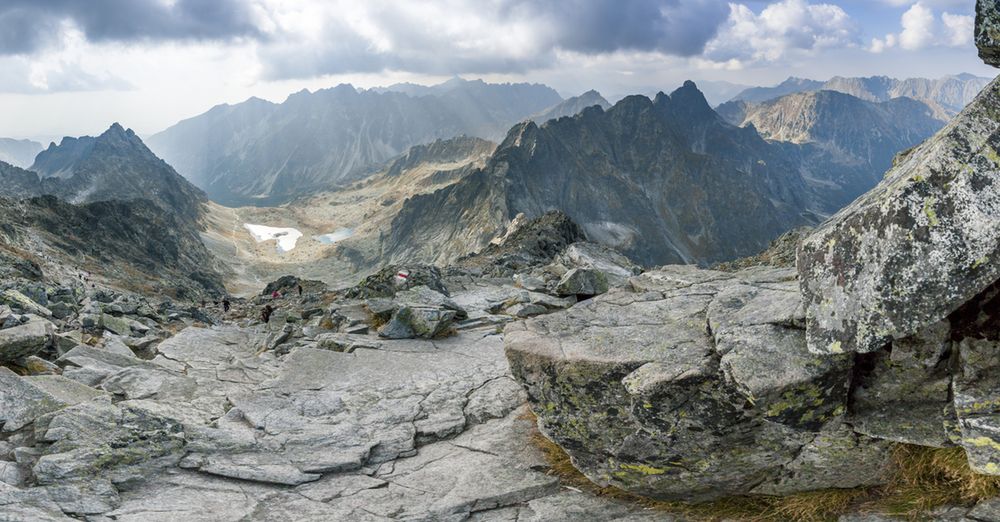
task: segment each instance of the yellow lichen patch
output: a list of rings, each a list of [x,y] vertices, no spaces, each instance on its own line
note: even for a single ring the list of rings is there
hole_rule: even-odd
[[[997,442],[987,437],[983,436],[984,437],[966,438],[962,440],[963,444],[979,447],[987,447],[991,448],[995,450],[1000,450],[1000,443]]]
[[[828,350],[830,353],[837,354],[843,354],[844,352],[841,341],[835,341],[829,345]]]
[[[982,150],[983,155],[991,162],[996,165],[1000,165],[1000,156],[994,148],[988,145],[985,145]]]
[[[667,472],[665,469],[655,467],[643,464],[620,464],[619,466],[621,469],[638,473],[645,475],[661,475]]]
[[[936,226],[940,224],[940,222],[938,218],[935,209],[932,207],[936,204],[937,199],[933,197],[928,197],[924,199],[923,207],[923,211],[928,220],[930,226]]]
[[[975,269],[989,261],[989,260],[988,256],[984,256],[974,261],[974,262],[971,267],[971,268]]]

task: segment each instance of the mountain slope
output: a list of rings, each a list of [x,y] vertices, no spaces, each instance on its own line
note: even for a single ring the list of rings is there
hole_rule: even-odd
[[[217,202],[228,205],[266,205],[279,203],[359,178],[374,167],[415,145],[464,134],[484,138],[499,138],[513,123],[562,101],[552,88],[534,84],[498,84],[454,79],[434,87],[409,86],[406,94],[389,89],[359,91],[348,85],[317,91],[295,93],[280,105],[253,99],[233,106],[216,107],[206,113],[181,122],[149,139],[151,147]]]
[[[595,90],[590,90],[580,95],[568,99],[542,112],[532,116],[530,119],[540,124],[552,119],[568,116],[572,116],[591,106],[598,106],[606,110],[612,106],[600,93]]]
[[[28,195],[53,195],[74,203],[116,200],[147,199],[157,204],[162,208],[192,221],[197,219],[205,199],[204,194],[185,180],[167,164],[155,156],[133,132],[116,123],[98,137],[64,138],[59,145],[53,144],[37,156],[30,170],[38,179],[33,179],[27,174],[8,169],[0,174],[5,179],[18,180],[9,187],[0,186],[0,194],[21,197]]]
[[[9,138],[0,138],[0,162],[4,162],[19,167],[25,168],[31,165],[35,157],[43,148],[42,144],[31,140],[17,140]]]
[[[718,112],[738,127],[751,124],[766,139],[799,143],[818,143],[844,155],[843,162],[867,162],[877,171],[883,171],[891,165],[891,158],[898,152],[918,144],[942,127],[942,122],[934,118],[931,109],[921,102],[908,98],[898,98],[879,103],[868,102],[850,95],[832,91],[793,94],[755,105],[743,105],[737,110],[727,110],[740,102],[721,105]]]
[[[472,137],[459,137],[411,147],[405,153],[385,163],[373,174],[338,190],[319,193],[279,207],[250,207],[228,208],[209,202],[204,238],[211,251],[234,267],[237,287],[259,292],[260,281],[268,281],[289,273],[324,281],[333,286],[356,283],[355,274],[382,266],[381,239],[388,233],[392,219],[411,197],[421,194],[428,194],[462,180],[484,165],[496,147],[495,143]],[[256,243],[244,229],[246,223],[295,228],[303,234],[292,251],[279,253],[273,243]]]
[[[42,270],[72,268],[78,272],[82,270],[97,274],[125,288],[177,297],[192,298],[196,295],[206,293],[217,295],[224,293],[221,273],[224,269],[205,247],[195,228],[174,213],[166,210],[148,200],[102,201],[74,205],[51,195],[18,200],[0,197],[0,255],[0,259],[12,254],[13,258],[42,260]]]
[[[439,191],[410,198],[393,221],[391,233],[383,240],[385,261],[422,259],[441,262],[486,245],[518,212],[534,218],[550,210],[561,210],[582,226],[591,239],[619,248],[633,259],[646,265],[682,262],[705,263],[759,251],[768,241],[790,227],[810,220],[801,210],[810,207],[807,184],[798,176],[797,165],[786,160],[780,148],[770,145],[751,129],[740,129],[725,122],[712,110],[694,84],[689,82],[669,96],[659,94],[654,101],[642,96],[627,97],[607,111],[592,106],[574,117],[550,121],[540,127],[531,121],[515,126],[484,168]]]

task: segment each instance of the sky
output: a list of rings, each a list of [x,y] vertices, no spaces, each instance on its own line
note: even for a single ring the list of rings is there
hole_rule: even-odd
[[[116,121],[146,136],[222,103],[237,103],[253,96],[279,102],[302,88],[313,90],[347,82],[362,89],[405,81],[432,85],[456,75],[490,81],[533,82],[549,84],[567,98],[593,88],[608,96],[673,90],[687,79],[771,86],[792,75],[822,80],[835,76],[938,77],[966,72],[991,77],[997,74],[978,59],[972,41],[974,0],[435,0],[0,0],[0,136],[49,141],[65,135],[96,135]]]

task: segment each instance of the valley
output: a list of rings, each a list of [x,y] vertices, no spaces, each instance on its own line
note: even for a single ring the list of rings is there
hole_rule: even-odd
[[[28,140],[0,139],[0,521],[378,521],[515,522],[779,521],[1000,520],[1000,127],[1000,81],[962,74],[935,79],[839,76],[823,81],[792,77],[772,88],[709,80],[712,94],[732,99],[713,106],[694,80],[653,94],[606,98],[594,89],[568,97],[541,83],[451,79],[442,83],[303,89],[276,103],[255,97],[214,108],[145,137],[119,122],[92,136],[66,137],[47,146]],[[987,62],[998,67],[1000,11],[981,2],[976,39]]]

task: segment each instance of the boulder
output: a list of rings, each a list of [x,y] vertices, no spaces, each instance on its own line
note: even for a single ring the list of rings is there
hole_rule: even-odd
[[[98,326],[117,335],[126,336],[130,336],[132,331],[130,321],[123,317],[111,315],[107,313],[102,313],[99,318]]]
[[[13,362],[21,358],[37,354],[51,342],[54,332],[54,328],[52,324],[42,319],[36,319],[14,327],[0,330],[0,362]]]
[[[797,263],[807,310],[807,336],[810,350],[816,353],[875,352],[893,340],[908,337],[945,317],[1000,278],[1000,227],[996,226],[1000,210],[1000,145],[1000,80],[993,80],[974,101],[936,135],[918,147],[887,173],[883,182],[818,227],[800,246]]]
[[[4,367],[0,367],[0,423],[2,431],[9,432],[18,430],[44,415],[90,399],[103,394],[98,391],[60,376],[46,376],[20,377]]]
[[[0,296],[0,302],[5,303],[15,310],[19,310],[23,313],[30,313],[45,317],[52,317],[52,312],[45,307],[37,303],[17,290],[11,289],[6,289]]]
[[[583,268],[596,270],[604,273],[610,286],[621,286],[631,277],[642,273],[642,268],[634,264],[625,256],[613,249],[596,243],[584,242],[579,242],[569,245],[555,260],[563,266],[573,268]]]
[[[845,421],[854,358],[844,355],[814,355],[807,350],[803,326],[805,318],[793,270],[751,270],[731,275],[684,266],[672,266],[631,278],[629,285],[576,305],[569,310],[507,325],[504,343],[513,374],[525,388],[542,432],[568,452],[576,466],[594,482],[665,500],[704,501],[728,496],[754,494],[781,495],[821,488],[845,488],[877,484],[881,479],[880,468],[888,459],[890,443],[855,433]]]
[[[605,273],[597,269],[579,268],[575,268],[568,271],[561,279],[555,288],[555,292],[561,296],[593,296],[602,294],[608,291],[609,287],[608,279]]]
[[[448,332],[457,316],[456,311],[434,308],[404,306],[396,310],[389,322],[381,327],[378,331],[380,337],[391,339],[397,339],[418,338],[431,339],[443,336]]]
[[[978,0],[976,6],[975,39],[979,52],[979,56],[988,64],[1000,68],[1000,5],[994,0]]]

